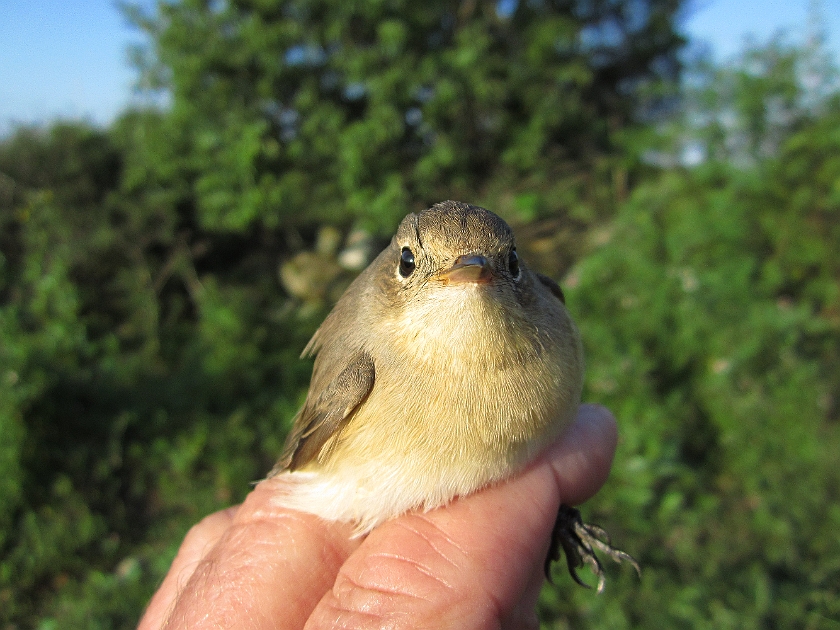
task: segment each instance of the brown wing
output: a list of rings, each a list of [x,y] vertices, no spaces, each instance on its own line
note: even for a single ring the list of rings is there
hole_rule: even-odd
[[[535,275],[540,282],[544,285],[565,305],[565,297],[562,290],[556,282],[549,277],[543,274],[539,273],[535,273]]]
[[[319,393],[310,391],[306,402],[296,418],[292,429],[287,438],[283,453],[268,476],[271,477],[286,470],[293,471],[300,468],[318,456],[325,443],[343,427],[361,403],[366,399],[374,384],[375,374],[373,359],[365,351],[360,351],[353,355],[347,367]]]

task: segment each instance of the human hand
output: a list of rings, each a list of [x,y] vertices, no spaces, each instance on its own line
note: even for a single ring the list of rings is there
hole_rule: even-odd
[[[413,512],[383,523],[366,537],[353,540],[351,524],[327,522],[312,515],[278,508],[270,502],[276,478],[259,483],[242,504],[208,516],[189,531],[160,589],[153,597],[139,626],[140,630],[187,628],[383,628],[518,628],[538,626],[535,607],[544,578],[543,566],[559,505],[581,503],[596,493],[607,479],[617,439],[615,420],[604,407],[582,404],[575,421],[562,438],[515,478],[428,512]]]

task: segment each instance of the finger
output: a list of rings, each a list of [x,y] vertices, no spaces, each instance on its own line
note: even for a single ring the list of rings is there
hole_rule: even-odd
[[[161,585],[151,600],[139,625],[138,630],[156,630],[162,627],[177,596],[181,592],[200,562],[213,547],[227,530],[232,522],[239,506],[235,506],[208,516],[190,529]]]
[[[534,626],[535,619],[533,610],[543,578],[538,578],[548,547],[551,532],[560,502],[581,501],[594,494],[606,479],[616,444],[615,420],[602,407],[584,406],[565,436],[519,476],[507,482],[457,500],[445,508],[423,513],[412,513],[386,523],[373,531],[342,567],[331,590],[320,600],[306,628],[348,628],[385,627],[473,628]]]
[[[265,628],[300,628],[319,600],[332,585],[339,568],[360,542],[350,539],[352,528],[347,524],[327,523],[312,515],[281,509],[272,503],[272,497],[277,491],[275,478],[261,483],[250,493],[217,543],[198,564],[174,605],[166,621],[166,628],[208,628],[231,627],[254,629]]]
[[[552,445],[541,459],[547,460],[555,474],[557,489],[564,503],[575,505],[582,503],[596,494],[607,480],[615,452],[618,437],[616,421],[611,412],[601,405],[589,404],[581,404],[575,422],[559,441]]]

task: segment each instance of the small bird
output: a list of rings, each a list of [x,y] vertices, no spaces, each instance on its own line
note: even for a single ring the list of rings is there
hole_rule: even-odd
[[[316,357],[307,400],[296,418],[281,457],[268,476],[284,476],[275,501],[284,507],[315,514],[326,520],[354,522],[356,535],[365,534],[382,522],[413,509],[432,509],[506,478],[519,471],[570,424],[580,402],[584,365],[580,335],[566,308],[563,293],[554,280],[530,270],[517,253],[513,232],[501,218],[481,207],[448,200],[404,218],[389,246],[354,280],[302,352]],[[580,583],[574,568],[586,563],[593,568],[603,588],[603,571],[591,547],[595,546],[618,560],[631,558],[600,540],[604,531],[582,523],[578,511],[562,505],[545,571],[563,546],[572,576]]]

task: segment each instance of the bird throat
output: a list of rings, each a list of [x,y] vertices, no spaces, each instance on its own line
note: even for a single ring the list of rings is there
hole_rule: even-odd
[[[443,286],[424,292],[422,298],[410,302],[397,312],[390,322],[392,342],[397,353],[413,361],[444,370],[450,365],[471,365],[500,369],[514,362],[522,362],[539,353],[540,347],[533,328],[525,319],[521,307],[512,300],[505,300],[488,293],[495,289],[490,284],[463,284],[456,286]]]

